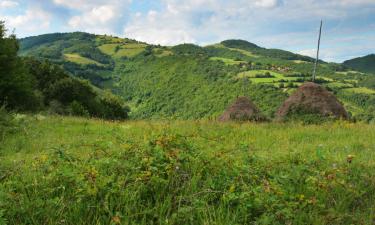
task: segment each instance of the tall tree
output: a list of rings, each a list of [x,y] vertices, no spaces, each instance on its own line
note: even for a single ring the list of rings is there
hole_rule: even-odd
[[[35,104],[37,99],[33,89],[35,82],[32,76],[29,75],[26,68],[25,68],[21,58],[17,57],[17,53],[19,49],[19,45],[15,35],[14,34],[7,36],[5,26],[3,21],[0,21],[0,104],[3,105],[5,104],[8,108],[14,109],[25,110],[30,110],[35,108],[39,104]]]

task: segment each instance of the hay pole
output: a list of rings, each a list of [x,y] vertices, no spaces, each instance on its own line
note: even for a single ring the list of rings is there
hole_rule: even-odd
[[[320,43],[321,41],[321,34],[323,21],[321,19],[319,34],[318,42],[318,46],[317,51],[316,58],[314,66],[312,81],[315,82],[316,74],[317,66],[319,58]]]

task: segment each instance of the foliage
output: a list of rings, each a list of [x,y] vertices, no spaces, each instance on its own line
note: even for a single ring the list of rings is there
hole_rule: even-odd
[[[60,113],[68,113],[81,116],[92,116],[110,119],[126,119],[130,109],[124,105],[123,101],[107,92],[105,97],[100,96],[99,91],[95,90],[89,82],[80,80],[71,76],[59,67],[46,61],[42,62],[31,58],[21,58],[17,56],[18,46],[18,42],[14,35],[7,37],[6,38],[4,24],[0,23],[0,46],[1,50],[0,61],[0,104],[5,105],[10,109],[21,111],[36,111],[46,109],[53,112]],[[89,56],[95,58],[100,59],[96,51],[90,51],[96,54]],[[91,53],[86,49],[92,49],[86,46],[85,53]],[[61,34],[56,36],[60,38]],[[41,43],[37,41],[33,43]],[[51,106],[51,110],[47,109]]]
[[[13,109],[26,110],[33,110],[39,106],[37,97],[34,92],[35,80],[30,76],[28,74],[24,64],[23,64],[21,59],[17,56],[17,52],[19,47],[15,35],[8,36],[10,37],[5,36],[6,29],[5,31],[4,23],[0,21],[0,106],[6,104],[6,106]]]
[[[262,48],[252,43],[242,40],[227,40],[220,43],[227,47],[232,48],[236,48],[244,50],[249,51],[256,55],[260,55],[268,57],[284,59],[291,60],[300,60],[309,62],[313,62],[313,59],[309,57],[296,54],[287,51],[276,49],[268,49]]]
[[[371,54],[366,56],[352,59],[350,60],[345,61],[343,64],[358,71],[366,73],[371,73],[375,74],[375,54]]]
[[[171,47],[149,45],[132,40],[108,36],[79,33],[67,33],[26,38],[21,40],[21,54],[35,56],[39,58],[47,58],[60,65],[74,76],[89,80],[96,86],[103,89],[109,89],[114,93],[124,98],[132,108],[131,117],[136,119],[145,118],[179,118],[184,119],[215,118],[223,112],[227,106],[239,95],[247,95],[258,100],[256,102],[268,117],[273,117],[273,113],[282,103],[287,95],[303,83],[311,80],[314,59],[282,50],[263,48],[249,42],[240,40],[228,40],[218,44],[203,47],[192,44],[183,44]],[[322,84],[338,95],[341,101],[345,101],[349,111],[354,115],[361,114],[372,114],[368,108],[364,108],[356,101],[354,96],[346,96],[359,91],[366,91],[365,95],[370,96],[374,88],[373,76],[354,71],[350,71],[348,66],[341,64],[320,61],[318,66],[316,82]],[[239,79],[245,76],[249,77],[251,85],[247,88]],[[70,60],[63,55],[75,55],[77,60]],[[265,74],[267,71],[272,76],[265,77],[261,75],[256,78],[256,74]],[[343,91],[348,91],[344,96]],[[264,92],[259,88],[265,88]]]
[[[375,130],[373,125],[353,124],[340,122],[314,126],[304,126],[296,124],[241,124],[233,123],[221,124],[209,122],[135,122],[117,123],[62,117],[48,117],[44,119],[29,118],[28,126],[6,139],[0,147],[2,162],[0,166],[0,198],[1,218],[12,224],[224,224],[373,224],[375,195],[374,162]]]

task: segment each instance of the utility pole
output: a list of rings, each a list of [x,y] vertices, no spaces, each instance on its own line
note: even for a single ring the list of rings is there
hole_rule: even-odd
[[[322,25],[323,23],[321,19],[319,34],[318,43],[318,45],[316,59],[313,72],[313,75],[312,79],[314,83],[315,81],[316,77],[317,63],[318,65],[319,55],[320,45],[321,37]]]

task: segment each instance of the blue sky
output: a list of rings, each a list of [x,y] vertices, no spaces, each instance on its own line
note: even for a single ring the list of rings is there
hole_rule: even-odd
[[[20,37],[56,32],[82,31],[99,34],[110,34],[122,37],[132,38],[150,43],[166,45],[173,45],[181,43],[193,43],[201,45],[206,45],[216,43],[226,39],[243,39],[268,48],[278,48],[312,56],[316,47],[318,29],[320,18],[324,21],[321,56],[324,60],[338,62],[355,57],[375,53],[375,0],[0,0],[0,20],[5,20],[9,30],[15,29],[15,33]]]

